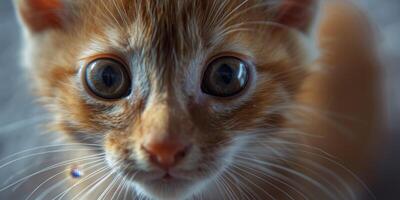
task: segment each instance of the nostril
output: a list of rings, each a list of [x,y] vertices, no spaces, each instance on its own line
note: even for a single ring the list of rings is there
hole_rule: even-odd
[[[190,150],[191,146],[192,145],[188,145],[181,150],[176,153],[175,158],[176,162],[178,162],[184,158],[186,157],[188,151]]]

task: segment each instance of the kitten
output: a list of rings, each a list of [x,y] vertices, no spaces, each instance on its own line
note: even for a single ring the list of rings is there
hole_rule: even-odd
[[[184,0],[180,1],[164,0],[145,1],[121,0],[19,0],[15,2],[25,31],[24,63],[38,95],[54,116],[53,128],[70,136],[72,140],[92,145],[101,145],[108,165],[114,173],[124,176],[127,186],[138,196],[149,199],[355,199],[365,194],[373,199],[360,177],[365,177],[369,169],[368,163],[374,161],[374,151],[379,125],[378,65],[365,16],[353,6],[345,2],[332,1],[321,3],[315,0]],[[114,188],[106,193],[117,193]]]

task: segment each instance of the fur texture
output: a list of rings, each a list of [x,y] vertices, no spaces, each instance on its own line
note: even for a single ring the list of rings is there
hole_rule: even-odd
[[[309,0],[299,1],[247,0],[212,1],[194,0],[172,1],[162,0],[150,1],[115,0],[58,1],[19,0],[17,4],[25,27],[26,46],[25,51],[25,63],[38,95],[54,116],[52,128],[69,135],[74,140],[89,144],[102,145],[107,162],[114,172],[127,178],[126,184],[140,196],[153,199],[223,199],[358,199],[360,194],[368,193],[367,187],[351,170],[364,171],[363,162],[374,160],[366,156],[378,129],[376,91],[374,72],[376,64],[369,30],[362,23],[367,21],[354,7],[341,3],[328,3],[323,5],[324,13],[317,19],[318,2]],[[83,70],[88,63],[101,57],[116,57],[128,66],[132,81],[132,93],[125,98],[113,101],[99,99],[88,92],[83,79]],[[249,82],[244,91],[234,97],[216,98],[203,93],[200,88],[203,74],[207,64],[215,58],[223,55],[239,57],[249,63]],[[165,139],[186,141],[191,144],[191,148],[177,165],[169,171],[173,180],[164,180],[165,171],[152,164],[150,156],[141,146],[148,141]],[[337,88],[338,78],[362,65],[367,75],[361,77],[351,92],[364,87],[363,83],[373,81],[361,96],[350,93],[345,101],[335,98],[345,93],[343,88]],[[346,131],[350,131],[353,139],[348,139],[324,110],[340,115],[351,115],[362,116],[362,121],[370,124],[365,129],[346,121]],[[353,40],[352,56],[343,54],[345,43],[355,36],[360,37]],[[327,74],[311,70],[320,69],[326,65],[336,66]],[[359,105],[359,110],[351,110],[361,99],[371,103]],[[354,150],[354,158],[343,151],[347,147]],[[358,25],[362,30],[356,29],[346,32],[348,28]],[[345,13],[339,17],[335,15],[339,9]],[[333,24],[339,30],[328,30]],[[333,44],[328,41],[333,38],[338,39]],[[327,96],[336,100],[331,104]],[[321,44],[319,48],[315,45],[318,40]],[[341,158],[346,165],[338,163]],[[316,60],[319,50],[322,55]],[[314,139],[322,135],[324,139]]]

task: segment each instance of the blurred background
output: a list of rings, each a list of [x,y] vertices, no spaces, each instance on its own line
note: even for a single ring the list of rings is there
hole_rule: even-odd
[[[47,144],[49,140],[55,140],[48,135],[44,136],[37,125],[45,117],[44,113],[29,94],[26,85],[28,84],[24,78],[20,63],[19,51],[21,44],[19,27],[15,15],[11,0],[0,0],[0,159],[25,149]],[[381,159],[378,164],[378,179],[371,187],[378,200],[400,199],[400,144],[400,109],[400,0],[355,0],[369,15],[378,31],[378,38],[382,60],[384,64],[384,85],[386,116],[386,129],[388,137],[384,146],[384,150],[381,154]],[[47,159],[56,159],[45,155],[38,159],[22,159],[11,166],[1,167],[4,162],[0,162],[0,189],[5,185],[10,184],[15,177],[27,173],[27,169],[34,171],[40,169],[40,163]],[[29,188],[29,184],[17,184],[5,191],[0,191],[0,199],[19,199],[13,188],[22,187]]]

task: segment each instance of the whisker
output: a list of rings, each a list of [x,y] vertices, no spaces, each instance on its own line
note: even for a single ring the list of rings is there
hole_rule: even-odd
[[[118,6],[117,3],[117,1],[113,1],[115,0],[112,1],[113,5],[117,11],[117,12],[119,16],[122,20],[125,26],[125,27],[129,27],[129,23],[127,21],[128,16],[126,12],[127,11],[123,12],[121,11],[121,7],[124,9],[122,10],[125,10],[123,6]],[[125,15],[122,14],[124,13]],[[120,0],[119,2],[121,2]]]
[[[231,164],[231,167],[236,169],[242,172],[250,175],[257,178],[257,179],[261,180],[271,186],[277,189],[275,186],[268,181],[263,179],[256,175],[246,171],[242,169],[237,165],[233,164],[232,166]],[[252,184],[255,186],[270,197],[270,198],[275,199],[277,198],[274,197],[265,190],[256,184]],[[252,181],[244,176],[240,176],[243,178],[245,178],[250,182]],[[289,194],[289,198],[292,199],[290,196]],[[237,174],[242,174],[238,172]],[[280,188],[279,190],[281,190]]]
[[[48,182],[55,178],[56,177],[62,174],[64,174],[71,170],[70,169],[66,169],[50,177],[41,183],[27,196],[25,200],[29,200],[34,194],[37,191],[44,185]],[[88,170],[98,166],[102,164],[103,164],[104,161],[102,160],[94,160],[96,161],[92,161],[81,165],[79,166],[84,169],[84,167],[89,166],[87,165],[92,165],[86,169],[84,170]],[[96,164],[94,165],[91,164]]]
[[[109,172],[111,171],[111,173],[105,173],[104,175],[97,179],[93,182],[88,185],[72,198],[71,200],[73,200],[79,197],[83,199],[93,191],[97,188],[97,186],[103,182],[105,178],[106,179],[109,179],[107,178],[114,174],[113,173],[111,169],[106,167],[105,169],[98,172],[95,175],[103,172],[107,170]],[[88,179],[86,179],[73,185],[69,190],[73,189],[75,187],[83,182],[87,180]],[[121,161],[122,160],[118,160],[114,165],[118,165]],[[86,178],[90,178],[94,176],[94,175],[92,176]],[[67,191],[66,191],[64,192],[69,192]],[[64,193],[63,197],[65,195]],[[88,188],[91,187],[90,189]],[[86,191],[87,190],[89,191]],[[83,196],[80,196],[81,195]]]
[[[236,192],[234,192],[234,189],[230,186],[234,186],[235,184],[230,180],[231,176],[230,178],[229,174],[225,176],[223,174],[225,173],[220,173],[222,174],[217,177],[217,180],[220,179],[222,180],[222,184],[227,186],[224,186],[227,188],[228,192],[228,198],[231,199],[235,199],[239,200],[240,198],[238,197]],[[227,182],[226,184],[223,182]],[[240,188],[236,188],[239,189],[240,191]],[[240,195],[240,192],[239,193]]]
[[[112,190],[114,186],[117,182],[117,181],[121,179],[121,176],[116,175],[111,182],[107,187],[97,199],[100,200],[104,200],[102,199],[106,198],[107,194]]]
[[[49,116],[43,116],[41,117],[34,117],[26,119],[25,119],[7,124],[3,125],[0,125],[0,134],[5,133],[6,133],[17,130],[21,128],[28,127],[26,126],[34,125],[49,119]]]
[[[294,200],[294,199],[291,195],[284,191],[280,188],[276,186],[269,181],[260,177],[257,175],[251,172],[244,169],[239,165],[237,164],[233,164],[233,166],[231,166],[243,172],[244,173],[248,174],[263,182],[264,182],[269,185],[276,189],[287,196],[290,199]]]
[[[89,151],[94,149],[90,149],[84,148],[86,149],[76,149],[58,150],[48,151],[37,153],[26,155],[12,160],[1,165],[0,164],[0,169],[9,165],[18,161],[26,158],[30,158],[35,156],[44,155],[52,153],[58,153],[72,151]]]
[[[50,170],[53,169],[67,165],[79,161],[83,161],[93,159],[97,159],[102,158],[103,155],[93,155],[82,158],[74,159],[58,163],[45,168],[27,176],[18,180],[13,183],[6,186],[0,189],[0,193],[1,192],[15,185],[36,175]]]
[[[36,160],[32,163],[31,163],[30,167],[25,167],[20,170],[19,171],[12,174],[7,180],[2,183],[3,185],[7,185],[8,184],[13,180],[14,180],[15,177],[20,177],[18,176],[22,175],[29,170],[32,170],[32,168],[37,167],[42,164],[40,160]]]
[[[229,21],[228,22],[230,21],[228,20],[227,19],[232,16],[232,14],[243,6],[249,1],[247,0],[245,0],[242,2],[233,9],[227,14],[223,16],[224,17],[219,20],[223,22]]]
[[[268,6],[273,6],[277,5],[276,2],[277,2],[280,0],[278,0],[275,2],[271,1],[264,1],[261,3],[251,6],[240,11],[231,16],[230,18],[223,21],[225,23],[221,24],[221,26],[225,26],[234,20],[241,16],[247,12],[252,11],[254,9],[260,8],[264,8]]]
[[[109,172],[112,170],[109,170],[108,173],[105,174],[101,177],[89,185],[91,188],[89,190],[82,194],[81,198],[87,197],[90,194],[96,189],[97,189],[97,187],[107,180],[109,180],[107,179],[113,175],[114,174]],[[84,192],[85,190],[89,188],[88,187],[83,190]],[[77,194],[76,198],[78,196]],[[75,198],[76,197],[72,198],[75,199]]]
[[[342,199],[346,199],[350,198],[351,199],[356,199],[354,198],[346,197],[346,195],[342,194],[342,191],[336,187],[334,186],[340,184],[344,186],[347,191],[349,189],[348,184],[344,182],[341,178],[331,171],[327,169],[322,166],[318,166],[318,170],[319,169],[323,168],[323,172],[327,172],[334,178],[338,180],[338,183],[334,183],[323,177],[318,173],[312,169],[304,166],[297,162],[293,161],[285,160],[293,166],[296,166],[300,168],[298,169],[304,169],[312,173],[314,178],[319,178],[319,179],[324,181],[330,188],[334,188],[338,194],[339,195],[341,195],[341,197],[338,196],[337,198]],[[289,182],[290,182],[300,188],[303,186],[296,184],[293,180],[289,180],[283,176],[277,173],[276,173],[272,170],[266,170],[266,168],[261,166],[262,165],[257,165],[253,163],[245,162],[238,160],[238,163],[240,163],[247,166],[255,166],[253,167],[255,170],[259,170],[265,172],[268,177],[267,173],[277,177],[283,178]],[[305,164],[306,161],[303,157],[301,164]],[[352,192],[348,191],[350,196],[353,196]],[[293,189],[297,191],[296,189],[292,188]],[[272,178],[274,177],[269,177]]]
[[[127,197],[128,195],[136,197],[137,196],[138,196],[135,191],[135,190],[127,188],[129,187],[128,183],[125,191],[124,198],[122,199],[127,199]],[[131,180],[132,178],[133,180],[135,176],[136,176],[138,172],[137,170],[132,176]]]
[[[31,151],[32,151],[49,148],[60,147],[80,146],[88,146],[99,147],[99,148],[103,146],[101,145],[94,144],[76,143],[71,143],[67,144],[54,144],[41,146],[28,149],[24,150],[21,151],[10,155],[1,159],[0,162],[0,163],[5,161],[6,160],[11,158],[11,157]]]
[[[231,195],[233,194],[231,190],[229,189],[225,183],[222,178],[223,178],[222,176],[218,176],[214,181],[217,183],[216,186],[219,194],[224,195],[222,196],[227,196],[229,200],[230,199],[234,199]]]
[[[118,190],[120,187],[120,189],[116,198],[118,200],[124,189],[124,187],[127,191],[129,189],[128,186],[129,186],[128,183],[129,180],[128,180],[127,176],[123,176],[123,179],[118,187],[115,192],[111,199],[113,199],[115,194]],[[132,175],[132,177],[136,177],[134,176],[139,172],[137,171]],[[133,169],[130,169],[128,173],[129,174],[131,173]],[[125,170],[129,167],[127,166],[123,169]]]
[[[126,200],[128,195],[128,191],[129,192],[131,191],[127,188],[129,187],[127,186],[124,193],[123,199]]]
[[[242,179],[246,180],[249,184],[253,185],[253,186],[261,191],[270,198],[275,200],[277,198],[275,198],[264,189],[259,186],[251,180],[246,177],[240,173],[236,172],[236,171],[231,169],[231,172],[235,174],[241,178]],[[237,166],[233,165],[230,166],[237,169]],[[252,191],[254,192],[253,189]]]
[[[246,181],[250,184],[254,186],[262,191],[263,191],[263,189],[259,189],[261,188],[255,184],[251,181],[240,174],[231,169],[228,169],[227,172],[232,174],[232,176],[235,176],[245,180]],[[241,186],[246,189],[246,190],[251,197],[251,199],[260,199],[256,192],[255,196],[253,195],[254,191],[254,190],[245,184],[243,183],[241,183]],[[268,193],[266,193],[267,196],[271,198],[274,198]]]
[[[122,24],[120,24],[119,20],[118,20],[109,8],[104,2],[103,0],[101,2],[101,3],[103,7],[112,18],[113,20],[114,18],[114,22],[116,22],[121,29],[123,27]]]
[[[324,160],[332,164],[342,170],[348,175],[354,179],[368,194],[370,197],[374,198],[374,195],[367,185],[353,172],[345,166],[337,161],[338,158],[326,152],[319,148],[314,147],[312,146],[299,143],[291,142],[277,141],[267,141],[260,138],[265,137],[261,135],[259,135],[255,137],[254,141],[258,143],[264,143],[261,145],[275,144],[279,143],[286,146],[283,147],[286,148],[294,148],[298,152],[303,152],[307,154]],[[248,151],[247,154],[252,155],[256,155],[260,153],[256,151],[252,152]],[[345,181],[340,181],[339,179],[340,182],[345,183]],[[352,190],[348,189],[346,189],[350,192]],[[298,149],[300,148],[306,148],[304,149]],[[243,153],[246,153],[244,150]]]
[[[52,200],[60,199],[61,200],[67,193],[80,184],[101,173],[105,171],[109,170],[107,166],[105,166],[89,174],[84,178],[80,180],[76,183],[75,183],[71,186],[59,194],[55,196]],[[80,192],[76,195],[78,195],[82,192]],[[72,198],[73,200],[76,196],[73,198]]]
[[[332,128],[336,129],[339,133],[343,133],[344,135],[351,136],[351,131],[347,130],[349,129],[343,125],[333,118],[333,117],[341,119],[350,121],[361,124],[362,123],[360,120],[350,117],[342,115],[341,114],[319,108],[318,109],[310,106],[306,104],[298,103],[294,104],[288,104],[283,106],[279,106],[274,108],[275,111],[284,110],[289,110],[293,111],[292,116],[298,116],[294,119],[293,119],[289,117],[288,119],[292,122],[296,124],[301,124],[299,125],[307,124],[305,121],[301,121],[297,123],[295,122],[301,119],[305,119],[305,117],[309,118],[310,117],[316,117],[324,122],[328,123]]]
[[[292,190],[298,194],[304,199],[308,200],[309,198],[303,193],[298,189],[288,183],[284,182],[286,181],[289,182],[294,183],[294,181],[272,170],[268,170],[260,165],[256,165],[252,163],[246,162],[241,162],[239,159],[237,163],[235,163],[239,166],[241,166],[241,165],[247,169],[251,169],[259,172],[263,174],[269,178],[287,187]],[[300,185],[296,184],[294,184],[298,186]]]
[[[49,194],[57,188],[63,186],[64,186],[64,185],[69,179],[69,177],[67,177],[59,181],[55,184],[48,188],[44,191],[37,197],[34,199],[38,200],[42,200],[46,198]]]
[[[108,186],[104,192],[102,193],[100,197],[98,197],[98,199],[103,200],[105,197],[106,199],[107,194],[112,190],[114,186],[117,182],[117,181],[122,179],[124,177],[118,174],[116,174],[112,182]],[[126,170],[128,167],[129,166],[125,166],[123,170]],[[112,174],[115,174],[115,171],[112,171]],[[114,193],[115,195],[116,190]]]
[[[300,147],[301,149],[299,150],[305,149],[310,150],[306,152],[308,153],[312,153],[317,154],[321,156],[325,156],[326,158],[335,159],[337,158],[333,155],[325,151],[320,148],[313,146],[301,143],[287,141],[279,140],[266,140],[270,138],[261,133],[252,133],[252,136],[254,136],[253,140],[246,141],[251,145],[252,144],[257,144],[268,148],[271,145],[284,145],[285,148],[295,148],[297,151]],[[248,152],[254,153],[258,153],[257,151],[253,151],[247,150]],[[247,151],[246,150],[242,150],[245,151]]]
[[[111,200],[115,199],[114,198],[115,196],[117,200],[119,199],[119,197],[121,194],[127,181],[127,180],[126,176],[123,176],[119,184],[111,198]]]
[[[229,1],[224,1],[220,2],[216,1],[212,1],[213,4],[212,5],[210,12],[211,14],[205,18],[206,20],[202,23],[208,22],[209,25],[215,27],[218,19],[222,19],[221,14],[223,14],[222,10],[226,9],[226,6]]]
[[[257,160],[245,157],[239,155],[235,155],[235,157],[252,162],[257,163],[263,164],[269,166],[285,171],[291,174],[301,178],[306,181],[320,189],[322,191],[330,197],[328,198],[335,199],[336,199],[334,194],[333,194],[329,191],[320,183],[314,179],[304,174],[290,168],[286,167],[280,165],[265,161]]]
[[[322,174],[326,175],[330,175],[330,177],[332,177],[338,182],[334,184],[333,184],[325,178],[321,177],[321,175],[318,175],[319,178],[326,180],[324,181],[331,185],[332,189],[333,187],[341,197],[339,197],[344,199],[348,198],[353,199],[357,199],[355,194],[354,193],[354,192],[346,181],[342,180],[344,179],[336,173],[331,170],[327,168],[322,165],[316,163],[309,159],[304,159],[303,157],[302,162],[302,164],[307,164],[312,167],[317,169],[317,170],[321,171]],[[345,193],[344,195],[339,186],[343,186],[346,191],[348,195],[347,197]],[[300,166],[298,163],[297,166]],[[338,185],[338,187],[335,186]]]

